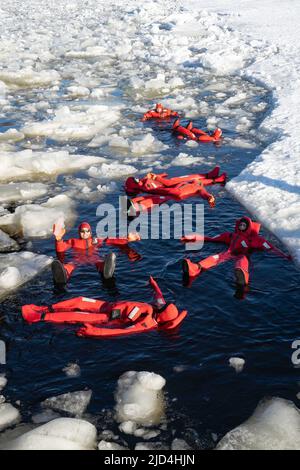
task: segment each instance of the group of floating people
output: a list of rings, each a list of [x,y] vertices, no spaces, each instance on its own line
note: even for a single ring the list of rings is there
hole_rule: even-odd
[[[108,302],[84,297],[78,297],[49,306],[26,305],[22,307],[22,316],[28,323],[42,322],[82,324],[76,335],[87,337],[114,337],[154,330],[172,330],[180,325],[186,316],[188,311],[179,311],[175,304],[166,301],[156,281],[150,276],[149,282],[154,294],[154,301],[150,303],[131,301]],[[94,238],[91,227],[86,221],[79,225],[77,238],[64,239],[65,229],[61,224],[55,224],[53,230],[57,258],[52,262],[52,272],[54,285],[59,291],[64,290],[75,269],[82,265],[94,265],[104,282],[113,279],[116,266],[116,255],[112,252],[103,258],[99,254],[99,249],[105,245],[116,247],[127,256],[130,261],[137,262],[142,258],[129,244],[140,240],[140,234],[130,232],[126,238]],[[250,255],[256,251],[272,252],[290,260],[291,258],[260,235],[260,224],[245,216],[236,220],[233,232],[227,232],[211,237],[195,234],[185,236],[180,240],[184,243],[212,242],[226,245],[226,249],[196,262],[186,258],[182,261],[183,281],[184,286],[190,286],[202,273],[227,261],[233,261],[236,285],[239,291],[243,293],[249,284],[249,265]],[[154,207],[170,200],[180,201],[192,197],[199,197],[207,201],[210,207],[215,207],[216,202],[214,196],[207,191],[208,186],[216,184],[226,185],[227,173],[221,173],[218,166],[209,172],[169,178],[166,173],[161,174],[149,173],[142,178],[128,177],[123,186],[128,197],[125,210],[128,216],[133,217],[142,212],[149,211]],[[173,126],[179,136],[196,140],[207,134],[194,128],[191,123],[185,128],[181,128],[177,113],[157,103],[156,108],[144,114],[142,121],[150,119],[164,119],[177,118]],[[210,137],[221,139],[222,131],[217,128]],[[72,253],[71,261],[66,260],[66,253],[70,249]]]

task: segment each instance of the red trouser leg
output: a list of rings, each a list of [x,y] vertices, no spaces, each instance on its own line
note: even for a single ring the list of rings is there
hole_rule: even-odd
[[[67,279],[69,280],[71,276],[71,275],[76,268],[75,264],[71,263],[66,263],[68,264],[63,264],[64,267],[67,274]]]
[[[103,272],[104,264],[104,260],[100,260],[100,258],[95,264],[96,268],[99,273],[102,273]]]
[[[228,251],[224,252],[222,252],[208,257],[198,263],[201,267],[203,269],[208,270],[220,264],[228,261],[236,257],[233,255]]]
[[[239,255],[235,263],[235,269],[241,271],[243,275],[245,284],[246,286],[249,282],[249,261],[246,255]]]
[[[111,308],[109,303],[105,301],[93,299],[82,297],[78,297],[71,299],[57,303],[52,305],[52,311],[74,311],[78,310],[91,312],[98,313],[103,310],[103,306],[105,312],[110,312]]]

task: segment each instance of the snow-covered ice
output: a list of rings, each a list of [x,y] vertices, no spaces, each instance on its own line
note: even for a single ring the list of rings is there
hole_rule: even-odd
[[[50,235],[52,232],[53,224],[61,217],[66,223],[70,223],[75,217],[75,203],[71,198],[63,194],[50,198],[47,202],[40,204],[27,204],[17,207],[14,213],[5,215],[0,218],[0,227],[2,227],[9,233],[16,233],[21,234],[26,237],[44,237]]]
[[[300,446],[300,411],[292,402],[279,398],[274,398],[261,401],[252,416],[245,422],[225,435],[218,445],[218,450],[299,450]]]
[[[86,421],[72,418],[59,418],[34,429],[13,440],[3,443],[2,441],[0,448],[4,450],[93,450],[96,446],[96,438],[97,432],[95,426]]]
[[[5,252],[10,252],[17,251],[19,248],[19,246],[17,242],[11,238],[4,232],[0,229],[0,253]]]
[[[164,400],[162,390],[165,384],[165,379],[159,375],[151,372],[142,372],[128,371],[119,378],[117,390],[115,394],[116,404],[116,418],[118,422],[131,421],[146,426],[157,424],[162,420],[164,413]]]
[[[4,430],[6,428],[11,426],[15,424],[19,421],[20,417],[20,414],[18,410],[9,403],[4,403],[0,404],[0,431]]]
[[[0,255],[0,297],[12,290],[27,282],[36,276],[40,272],[46,268],[51,262],[51,258],[45,255],[41,255],[25,251],[18,253],[4,254]]]
[[[92,390],[84,390],[82,391],[70,392],[65,394],[54,397],[49,398],[42,402],[42,407],[51,409],[57,411],[64,412],[76,417],[81,417],[87,408],[91,399],[92,395]]]
[[[234,368],[237,373],[243,372],[242,371],[243,369],[245,364],[245,360],[243,358],[237,357],[233,357],[229,359],[229,363],[230,367]]]

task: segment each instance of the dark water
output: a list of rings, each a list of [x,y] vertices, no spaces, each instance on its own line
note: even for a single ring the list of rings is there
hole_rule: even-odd
[[[2,302],[0,309],[2,319],[0,332],[8,347],[7,372],[8,384],[5,390],[7,401],[21,401],[21,410],[24,421],[30,421],[30,416],[39,410],[39,403],[47,397],[86,388],[93,389],[93,396],[87,412],[96,420],[99,429],[116,429],[111,414],[114,404],[114,392],[118,377],[127,370],[148,370],[162,375],[166,379],[168,429],[157,440],[170,440],[171,432],[175,431],[174,437],[182,437],[195,447],[213,447],[211,433],[217,434],[218,438],[243,421],[252,413],[259,400],[266,396],[279,396],[296,402],[298,372],[291,363],[291,343],[299,337],[300,320],[299,316],[300,276],[293,264],[271,254],[254,254],[252,258],[250,290],[243,301],[234,297],[233,264],[226,263],[200,277],[189,290],[181,285],[181,259],[186,256],[183,244],[175,240],[145,240],[135,244],[135,248],[142,256],[142,260],[131,264],[123,254],[118,254],[116,289],[104,288],[93,266],[80,267],[73,276],[66,294],[58,295],[53,292],[50,271],[45,272]],[[169,334],[156,332],[108,340],[97,340],[78,338],[74,334],[76,327],[45,324],[26,325],[21,319],[20,308],[23,303],[49,304],[80,295],[110,300],[129,299],[151,302],[151,291],[147,284],[149,273],[156,277],[167,300],[176,302],[179,308],[188,310],[188,315],[178,331]],[[161,161],[171,160],[181,151],[191,154],[204,156],[209,162],[218,164],[232,178],[263,149],[260,145],[253,149],[234,148],[224,144],[218,148],[210,144],[188,149],[170,136],[168,123],[158,127],[154,125],[156,137],[172,146],[161,154]],[[211,189],[217,197],[217,206],[213,211],[205,204],[205,233],[212,235],[233,229],[235,219],[248,213],[224,189],[216,186]],[[80,203],[78,209],[78,221],[89,220],[93,227],[97,225],[96,211],[97,203]],[[54,246],[52,240],[33,241],[33,251],[54,255]],[[66,377],[61,369],[71,362],[77,362],[81,369],[81,376],[75,379]],[[246,362],[244,371],[239,375],[229,366],[228,361],[231,356],[243,357]],[[222,250],[222,246],[207,243],[200,253],[192,253],[191,257],[197,259]],[[170,168],[169,173],[173,175],[185,174],[209,169],[204,165],[192,168]],[[107,195],[105,202],[117,203],[118,194]],[[263,228],[262,234],[276,244],[281,244]],[[238,136],[233,130],[224,129],[227,136],[234,138]],[[255,127],[265,117],[261,113],[256,119]],[[204,127],[205,122],[198,119],[194,123]],[[76,226],[68,235],[76,237]]]

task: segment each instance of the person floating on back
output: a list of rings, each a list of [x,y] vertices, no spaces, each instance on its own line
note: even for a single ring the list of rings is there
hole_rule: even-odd
[[[172,128],[173,132],[177,137],[179,139],[186,139],[203,142],[220,142],[222,134],[222,130],[219,128],[217,128],[210,134],[200,129],[194,127],[191,121],[185,127],[180,124],[180,119],[176,119],[173,124]]]
[[[145,121],[152,119],[167,119],[173,117],[178,117],[179,115],[176,111],[172,111],[171,109],[166,108],[165,109],[161,103],[157,103],[154,109],[150,110],[144,114],[141,120],[144,122]]]
[[[116,257],[115,253],[110,253],[103,258],[99,257],[99,248],[104,244],[118,247],[125,252],[132,261],[139,259],[139,256],[133,256],[131,252],[136,253],[132,249],[128,247],[128,242],[140,241],[140,236],[136,233],[130,233],[127,238],[92,238],[91,226],[86,222],[79,224],[78,231],[79,237],[62,240],[65,233],[65,228],[59,224],[55,224],[53,228],[53,233],[55,237],[55,244],[57,259],[52,262],[52,274],[55,287],[61,289],[65,287],[73,272],[79,265],[94,265],[104,279],[111,279],[114,274],[116,263]],[[70,262],[65,263],[65,252],[71,249],[73,256]]]
[[[226,232],[214,237],[205,237],[195,234],[182,237],[181,241],[187,243],[198,242],[201,240],[218,243],[225,243],[228,247],[226,250],[208,257],[198,262],[193,262],[189,259],[184,259],[182,264],[183,272],[183,280],[185,285],[190,285],[201,273],[214,267],[222,263],[232,260],[235,264],[235,277],[238,288],[243,288],[249,284],[249,260],[250,254],[256,251],[264,251],[273,252],[289,260],[292,258],[284,253],[261,236],[259,234],[260,224],[253,221],[248,217],[243,217],[235,222],[235,232]]]

